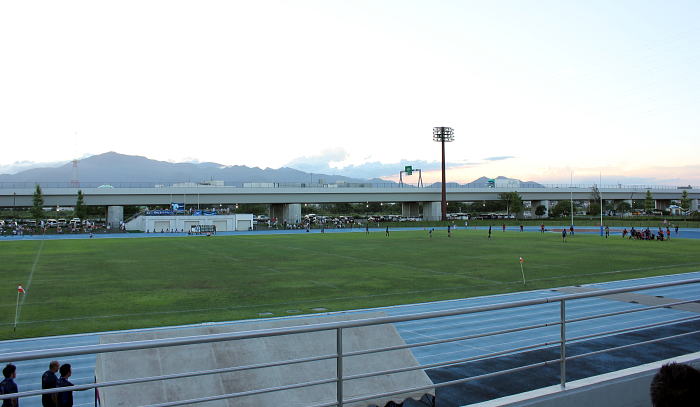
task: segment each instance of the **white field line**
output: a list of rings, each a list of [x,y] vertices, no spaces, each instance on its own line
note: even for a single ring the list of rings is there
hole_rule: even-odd
[[[21,297],[17,318],[17,321],[19,321],[21,313],[22,307],[24,304],[28,295],[29,295],[34,274],[36,270],[38,263],[45,241],[41,240],[31,269],[25,286],[25,293]]]

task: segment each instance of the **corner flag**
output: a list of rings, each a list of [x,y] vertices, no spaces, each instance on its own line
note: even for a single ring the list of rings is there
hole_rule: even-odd
[[[523,284],[525,285],[526,284],[524,272],[523,265],[524,261],[523,257],[519,257],[520,266],[521,268],[521,272],[523,280]]]
[[[523,257],[520,257],[519,260],[521,264],[525,261],[524,260]]]
[[[20,283],[17,288],[17,298],[16,307],[15,318],[13,327],[13,331],[17,330],[16,329],[19,313],[19,300],[20,294],[26,294],[26,292]]]

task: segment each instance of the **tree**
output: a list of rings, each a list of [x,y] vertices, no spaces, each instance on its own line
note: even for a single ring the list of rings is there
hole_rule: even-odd
[[[687,190],[684,190],[681,197],[680,206],[683,210],[685,212],[689,211],[691,206],[691,199],[689,198]]]
[[[76,202],[74,210],[74,216],[81,219],[85,219],[85,218],[87,214],[87,208],[85,204],[84,203],[84,197],[82,191],[83,190],[79,190],[78,189]]]
[[[43,209],[44,201],[41,188],[37,183],[35,191],[33,195],[33,206],[31,210],[31,213],[34,219],[38,220],[43,218],[44,214]]]
[[[498,200],[485,200],[483,201],[473,202],[465,207],[468,212],[484,213],[485,212],[496,212],[501,211],[506,209],[505,205],[502,201]]]
[[[535,209],[535,215],[539,217],[545,215],[546,211],[547,208],[543,205],[538,205]]]
[[[616,210],[624,214],[629,212],[632,210],[632,206],[627,202],[626,201],[622,201],[617,204]]]
[[[655,208],[655,203],[654,199],[650,190],[647,190],[644,202],[644,208],[646,213],[651,213]]]
[[[571,200],[564,200],[558,202],[550,211],[550,215],[557,217],[565,217],[570,215],[571,207]]]
[[[604,203],[603,209],[609,213],[615,210],[615,208],[614,201],[610,200],[603,200],[603,205]]]
[[[599,214],[601,207],[601,195],[599,190],[595,184],[592,188],[591,198],[588,209],[588,214],[591,215]]]
[[[332,213],[338,215],[350,215],[352,212],[352,208],[351,204],[347,203],[337,203],[333,205]]]
[[[510,215],[510,213],[519,214],[523,211],[523,204],[522,197],[516,192],[504,192],[499,194],[499,200],[505,203],[506,209],[507,214]]]

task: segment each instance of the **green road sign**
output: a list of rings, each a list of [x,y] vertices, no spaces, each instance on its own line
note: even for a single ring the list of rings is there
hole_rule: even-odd
[[[413,168],[411,167],[413,166],[405,166],[405,171],[407,175],[412,175]]]

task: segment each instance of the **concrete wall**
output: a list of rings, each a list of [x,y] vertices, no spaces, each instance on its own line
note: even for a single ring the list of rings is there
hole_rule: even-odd
[[[136,230],[152,232],[171,231],[177,230],[186,232],[190,231],[192,225],[217,225],[217,232],[228,231],[246,231],[253,226],[253,214],[237,214],[233,215],[193,216],[140,216],[126,223],[127,230]]]
[[[226,368],[329,355],[336,354],[336,330],[317,332],[152,349],[98,354],[95,373],[98,381],[114,380]],[[326,359],[288,365],[138,384],[100,388],[102,407],[133,407],[280,386],[336,378],[336,359]],[[272,319],[233,324],[207,325],[165,330],[157,330],[101,335],[100,343],[115,343],[142,340],[270,329],[384,316],[383,312],[382,313],[347,314],[293,319]],[[348,399],[368,394],[377,394],[417,387],[427,387],[423,390],[376,398],[364,402],[346,403],[346,407],[359,407],[373,404],[384,406],[391,400],[399,402],[408,397],[418,398],[427,393],[434,394],[433,385],[426,373],[420,369],[416,370],[344,381],[344,398]],[[321,385],[272,392],[251,396],[186,405],[212,407],[310,406],[336,401],[336,382]],[[400,349],[391,351],[343,357],[343,372],[344,376],[419,366],[409,349]],[[344,353],[362,350],[405,345],[392,323],[358,328],[342,329]]]

